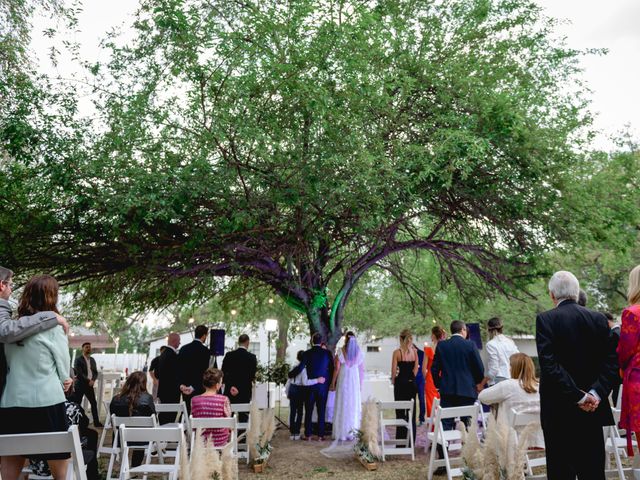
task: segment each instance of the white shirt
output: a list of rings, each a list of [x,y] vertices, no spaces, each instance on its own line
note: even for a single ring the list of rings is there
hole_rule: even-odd
[[[308,374],[307,376],[306,368],[303,368],[301,372],[291,381],[292,384],[300,386],[310,386],[315,385],[318,383],[318,379],[308,379]]]
[[[498,334],[486,344],[486,348],[488,360],[487,376],[492,381],[499,377],[508,379],[511,377],[510,370],[510,356],[520,351],[511,339],[502,334]]]

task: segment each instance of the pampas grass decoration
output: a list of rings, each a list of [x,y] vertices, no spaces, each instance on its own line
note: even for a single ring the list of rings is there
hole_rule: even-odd
[[[498,453],[501,447],[501,440],[499,437],[499,430],[495,420],[491,416],[488,422],[484,448],[484,469],[483,480],[500,480],[500,463]]]
[[[201,434],[203,429],[197,429],[194,441],[194,446],[191,457],[189,466],[190,478],[192,480],[209,480],[210,478],[207,473],[206,456],[204,440]]]
[[[191,480],[190,471],[190,460],[188,454],[187,447],[184,434],[182,436],[180,451],[179,453],[180,457],[180,463],[179,480]]]
[[[260,435],[260,442],[259,440],[260,447],[264,448],[271,440],[274,434],[276,429],[275,414],[274,409],[268,409],[263,412],[262,425]]]
[[[232,444],[228,444],[222,451],[221,457],[222,467],[222,480],[238,480],[238,462],[236,458],[233,454],[233,448]]]
[[[215,449],[213,441],[205,443],[206,461],[206,466],[209,479],[221,479],[222,475],[222,464],[218,450]]]
[[[363,405],[362,412],[361,425],[360,429],[362,433],[362,440],[372,455],[377,458],[381,458],[381,452],[379,442],[379,416],[378,407],[376,401],[370,398]]]
[[[251,404],[250,417],[250,424],[247,433],[247,442],[249,450],[249,455],[251,460],[256,460],[259,456],[257,448],[260,437],[260,431],[262,423],[261,411],[258,407],[257,402],[253,401]]]
[[[467,465],[480,480],[484,471],[484,451],[478,439],[477,428],[477,423],[473,422],[465,436],[461,452],[462,457]]]
[[[508,471],[509,477],[507,478],[515,480],[525,480],[525,470],[524,472],[527,450],[535,434],[536,434],[540,427],[539,423],[535,422],[531,422],[518,435],[519,438],[512,464],[512,468]]]

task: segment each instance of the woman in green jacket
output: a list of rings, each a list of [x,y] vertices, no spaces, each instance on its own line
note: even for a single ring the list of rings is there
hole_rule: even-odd
[[[64,431],[68,429],[65,407],[64,389],[71,387],[70,370],[70,361],[67,337],[62,327],[59,326],[36,334],[18,343],[4,345],[8,368],[6,383],[0,402],[0,434],[34,433]],[[32,277],[25,287],[21,297],[18,312],[20,316],[31,315],[44,311],[53,311],[57,313],[58,291],[58,283],[54,277],[46,275]],[[1,472],[3,480],[13,480],[18,478],[25,460],[22,456],[2,457]],[[54,478],[65,478],[69,454],[51,454],[32,458],[47,460]]]

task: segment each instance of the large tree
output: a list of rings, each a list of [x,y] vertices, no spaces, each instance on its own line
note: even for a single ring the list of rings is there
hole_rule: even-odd
[[[583,128],[589,123],[578,75],[578,52],[569,49],[553,36],[553,22],[528,0],[382,1],[249,1],[143,0],[134,25],[133,41],[108,38],[109,62],[91,66],[96,116],[89,131],[67,117],[57,134],[68,139],[51,150],[42,142],[9,151],[11,161],[1,166],[0,191],[11,188],[11,203],[0,212],[0,260],[26,272],[50,270],[66,283],[80,282],[89,297],[149,308],[210,297],[236,283],[265,284],[307,317],[311,330],[323,333],[333,345],[340,334],[345,305],[359,279],[376,265],[403,279],[403,252],[418,250],[432,256],[441,277],[463,289],[468,281],[502,291],[528,274],[537,255],[572,234],[561,191],[579,162]],[[4,141],[20,142],[20,132],[8,132]]]

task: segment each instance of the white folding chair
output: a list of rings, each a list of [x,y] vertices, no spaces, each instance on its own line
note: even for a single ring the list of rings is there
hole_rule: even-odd
[[[119,427],[122,445],[122,462],[120,476],[120,480],[127,480],[136,475],[142,475],[144,479],[149,474],[157,474],[168,475],[168,480],[177,480],[180,468],[180,455],[176,455],[174,464],[169,463],[151,464],[151,451],[149,447],[146,452],[145,461],[140,466],[130,467],[129,463],[128,454],[130,449],[137,449],[141,448],[133,443],[146,443],[147,445],[165,443],[174,443],[178,445],[177,451],[180,451],[181,445],[184,440],[183,426],[179,424],[174,427],[161,427],[143,428],[129,427],[123,423]]]
[[[382,460],[386,462],[386,456],[395,455],[410,455],[413,461],[415,459],[414,442],[412,424],[411,419],[414,414],[413,407],[414,402],[409,400],[408,401],[378,402],[379,414],[381,450]],[[392,439],[386,440],[385,437],[386,426],[405,427],[407,430],[407,439]],[[395,410],[405,410],[408,412],[407,419],[384,419],[384,410],[393,410],[395,415]]]
[[[245,437],[246,433],[238,437],[237,421],[235,417],[207,418],[195,418],[190,415],[191,433],[190,453],[192,454],[195,444],[195,437],[198,433],[198,430],[213,428],[224,428],[232,430],[229,441],[226,445],[217,447],[211,446],[213,448],[221,450],[225,448],[230,442],[232,445],[232,452],[234,456],[238,457],[238,439]]]
[[[449,452],[454,443],[456,449],[460,449],[462,444],[462,434],[458,429],[448,430],[444,429],[442,421],[448,419],[454,420],[466,417],[471,417],[471,422],[477,423],[481,406],[478,402],[473,405],[443,408],[438,404],[437,408],[433,406],[436,411],[434,425],[434,431],[428,433],[428,437],[431,442],[431,452],[428,470],[428,480],[432,480],[434,471],[436,467],[445,466],[448,480],[452,480],[453,476],[462,476],[462,469],[458,468],[452,469],[449,454]],[[443,459],[436,459],[437,445],[442,445]]]
[[[82,452],[80,438],[77,425],[72,425],[67,432],[39,433],[32,434],[0,435],[0,456],[35,455],[42,455],[56,453],[71,453],[72,465],[68,468],[67,479],[86,480],[86,469]]]
[[[513,409],[510,411],[510,426],[516,431],[516,442],[519,442],[518,434],[518,430],[531,424],[535,424],[540,425],[540,413],[519,412]],[[538,457],[532,458],[531,455],[534,452],[542,454],[544,451],[540,449],[535,450],[528,448],[525,457],[526,479],[534,476],[532,468],[546,466],[546,456],[542,455]]]
[[[237,427],[240,437],[249,430],[251,420],[250,413],[251,407],[251,403],[244,403],[242,404],[231,404],[231,410],[234,417],[235,415],[237,422]],[[249,462],[249,456],[248,445],[245,441],[245,443],[238,443],[237,447],[238,449],[238,458],[246,458],[247,465]],[[239,420],[240,414],[247,414],[247,422],[240,422]]]
[[[620,479],[625,479],[625,471],[631,471],[631,468],[623,468],[622,459],[627,457],[627,439],[621,436],[620,430],[618,428],[621,412],[619,409],[615,408],[612,411],[614,418],[614,425],[604,427],[606,462],[605,468],[606,472],[617,472]],[[633,441],[633,432],[626,431],[626,435],[632,435],[632,448],[638,449],[637,439]],[[611,470],[611,455],[613,454],[616,466],[615,470]]]
[[[107,473],[107,480],[115,480],[112,476],[115,460],[118,456],[122,459],[121,464],[123,464],[124,460],[121,447],[122,441],[116,433],[121,425],[137,428],[153,428],[157,427],[157,421],[155,415],[151,415],[147,417],[119,417],[115,415],[111,415],[111,426],[114,432],[113,441],[111,449]],[[151,451],[151,446],[150,444],[144,447],[140,446],[134,447],[138,449],[143,449]]]
[[[107,413],[104,426],[101,434],[98,446],[97,457],[101,454],[109,454],[113,453],[113,438],[112,439],[112,447],[105,447],[106,436],[108,432],[113,430],[111,423],[111,415],[109,414],[110,408],[110,401],[105,401],[102,402]],[[112,431],[112,437],[116,436],[114,435]]]
[[[156,403],[155,406],[156,414],[165,413],[175,413],[176,415],[173,423],[163,424],[165,426],[171,427],[175,427],[179,423],[184,423],[180,420],[186,418],[186,405],[183,401],[179,403]]]
[[[435,423],[435,415],[436,411],[439,406],[440,398],[434,398],[431,411],[427,420],[426,423],[427,438],[425,444],[424,452],[427,453],[429,449],[431,442],[431,438],[429,435],[434,427]]]

